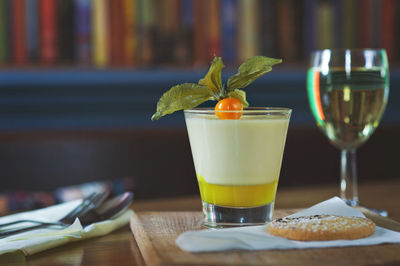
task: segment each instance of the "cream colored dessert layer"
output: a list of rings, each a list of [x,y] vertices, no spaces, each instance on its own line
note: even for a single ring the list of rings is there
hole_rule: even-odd
[[[289,120],[284,118],[260,117],[243,117],[237,120],[223,120],[212,118],[205,116],[192,116],[186,120],[187,128],[189,136],[195,168],[197,175],[203,177],[206,182],[210,184],[227,185],[251,185],[266,184],[278,180],[280,171],[287,130]]]

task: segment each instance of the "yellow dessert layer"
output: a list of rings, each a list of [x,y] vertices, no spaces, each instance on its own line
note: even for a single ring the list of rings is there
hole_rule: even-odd
[[[199,176],[198,179],[199,187],[202,201],[212,204],[221,206],[236,207],[253,207],[265,205],[271,203],[275,198],[276,191],[278,182],[277,180],[271,183],[266,184],[254,185],[221,185],[211,184],[207,183],[203,177]]]

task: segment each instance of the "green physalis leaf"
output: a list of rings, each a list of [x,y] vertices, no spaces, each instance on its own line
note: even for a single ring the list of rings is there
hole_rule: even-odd
[[[165,93],[161,97],[157,104],[157,112],[152,116],[151,120],[157,120],[164,115],[172,113],[179,110],[193,108],[208,100],[212,99],[214,95],[213,91],[209,87],[191,83],[184,83],[173,87]]]
[[[227,92],[232,91],[236,89],[243,88],[247,86],[260,77],[266,73],[272,70],[272,66],[283,61],[279,59],[270,58],[262,56],[256,56],[249,59],[242,64],[239,68],[238,73],[233,76],[228,80],[227,87]]]
[[[152,116],[151,120],[157,120],[161,117],[179,110],[195,108],[202,103],[209,100],[221,100],[229,97],[233,97],[239,99],[245,108],[249,106],[246,97],[246,92],[239,89],[246,87],[258,78],[268,72],[272,70],[272,66],[282,62],[282,60],[260,56],[256,56],[247,60],[239,67],[238,72],[228,80],[226,89],[223,87],[221,73],[224,66],[221,57],[215,57],[205,77],[199,80],[198,84],[186,83],[174,86],[170,90],[163,94],[157,104],[157,112]]]
[[[221,73],[224,66],[221,57],[214,57],[213,61],[206,76],[198,82],[201,86],[202,85],[209,87],[213,92],[216,98],[218,99],[223,92]]]
[[[247,108],[249,105],[249,104],[246,99],[246,92],[242,90],[238,89],[235,89],[235,90],[228,92],[228,96],[231,97],[236,98],[242,102],[243,107]]]

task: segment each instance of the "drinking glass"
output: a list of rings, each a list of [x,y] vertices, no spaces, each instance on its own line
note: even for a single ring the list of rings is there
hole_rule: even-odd
[[[388,59],[384,49],[352,49],[333,50],[326,49],[311,53],[311,66],[308,71],[307,78],[307,89],[310,108],[318,126],[334,146],[341,150],[340,196],[349,206],[359,206],[359,201],[357,185],[356,149],[366,141],[378,126],[387,104],[389,89],[389,78]]]
[[[249,108],[242,111],[217,111],[226,115],[232,115],[241,119],[220,119],[213,108],[198,108],[184,111],[193,159],[201,196],[205,223],[209,227],[225,227],[264,224],[272,219],[275,198],[291,110],[282,108]]]

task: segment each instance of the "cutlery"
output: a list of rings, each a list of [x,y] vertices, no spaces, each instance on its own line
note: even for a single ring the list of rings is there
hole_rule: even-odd
[[[133,200],[133,192],[125,192],[112,198],[106,201],[105,201],[96,208],[93,209],[88,212],[80,217],[79,218],[82,225],[85,226],[92,224],[92,223],[110,219],[117,217],[120,215],[129,207]]]
[[[105,191],[100,192],[95,192],[84,198],[80,204],[67,214],[56,222],[52,223],[39,221],[35,220],[24,219],[6,223],[0,224],[0,233],[2,228],[7,227],[13,225],[21,223],[27,223],[50,224],[72,224],[76,218],[83,215],[92,209],[96,207],[102,203],[107,197],[109,193]],[[12,230],[14,229],[9,229]]]
[[[111,219],[116,217],[123,213],[130,205],[133,199],[133,192],[126,192],[106,201],[96,207],[75,218],[79,218],[82,226],[86,226],[91,224],[95,222]],[[51,223],[35,221],[40,224],[37,225],[18,229],[13,229],[7,230],[0,232],[0,238],[7,237],[16,234],[32,230],[54,226],[59,226],[66,227],[72,224],[73,222],[68,223],[58,222]]]

